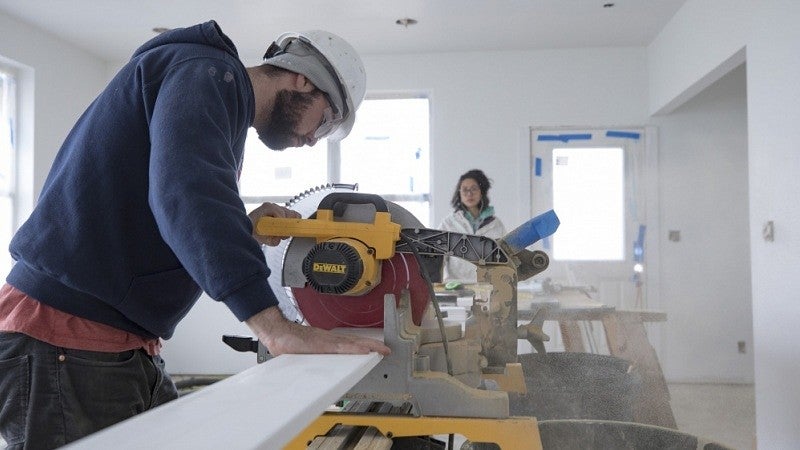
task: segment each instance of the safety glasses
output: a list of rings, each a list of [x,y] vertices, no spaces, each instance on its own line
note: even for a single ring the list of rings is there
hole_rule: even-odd
[[[314,139],[321,139],[330,135],[334,131],[335,131],[342,121],[342,117],[341,113],[334,113],[332,106],[328,106],[323,112],[322,121],[314,133]],[[325,97],[329,105],[333,105],[330,99],[325,93]]]

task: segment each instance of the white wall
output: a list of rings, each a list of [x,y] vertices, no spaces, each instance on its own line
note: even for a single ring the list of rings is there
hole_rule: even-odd
[[[256,353],[236,352],[221,341],[223,335],[235,335],[253,338],[253,334],[245,324],[238,321],[224,304],[213,300],[204,293],[189,313],[178,326],[172,338],[164,343],[162,353],[168,372],[186,374],[231,374],[240,372],[256,364]]]
[[[651,122],[659,128],[660,232],[659,236],[661,304],[668,317],[668,326],[663,327],[665,343],[660,358],[667,380],[688,382],[753,382],[753,376],[747,151],[746,71],[742,65],[665,117],[657,117]],[[681,239],[677,243],[666,238],[670,230],[680,231]],[[746,342],[746,354],[738,353],[737,341]]]
[[[750,193],[750,226],[753,284],[757,430],[759,447],[764,449],[796,447],[800,441],[800,387],[797,381],[800,377],[800,351],[798,325],[800,317],[800,212],[797,199],[800,194],[800,154],[798,144],[800,140],[800,57],[800,27],[796,26],[800,15],[800,3],[789,1],[772,1],[761,7],[756,17],[760,32],[753,35],[748,43],[748,113]],[[774,221],[777,229],[775,242],[765,242],[761,237],[761,228],[766,221]]]
[[[21,72],[22,103],[20,110],[20,123],[25,126],[20,134],[20,149],[22,156],[21,192],[23,205],[27,211],[40,191],[51,164],[61,144],[77,118],[107,82],[105,62],[40,30],[0,13],[0,56]]]
[[[704,89],[743,61],[743,54],[738,52],[744,48],[751,25],[749,10],[752,6],[752,0],[708,0],[704,1],[689,1],[680,9],[648,48],[649,82],[649,111],[654,114],[669,112]]]
[[[800,307],[797,294],[800,290],[800,213],[796,199],[800,190],[800,153],[796,150],[800,137],[800,82],[800,28],[796,25],[800,14],[800,3],[792,0],[736,1],[689,0],[649,49],[648,61],[658,61],[661,68],[672,68],[670,74],[651,79],[651,92],[665,93],[650,105],[652,112],[693,90],[692,80],[702,80],[741,51],[740,44],[746,47],[747,77],[749,209],[755,372],[757,438],[759,448],[795,448],[800,440],[800,388],[797,383],[800,373],[800,349],[797,329]],[[774,221],[776,228],[775,242],[768,242],[761,238],[761,228],[766,221]],[[707,59],[704,65],[684,63]]]
[[[647,122],[647,82],[645,52],[640,48],[616,48],[612,49],[582,49],[551,51],[451,53],[446,54],[367,56],[364,60],[368,75],[368,89],[372,92],[422,91],[430,93],[432,108],[432,125],[431,129],[433,224],[438,224],[450,210],[449,202],[460,174],[471,168],[482,168],[494,182],[490,196],[498,214],[510,230],[531,217],[529,193],[521,190],[519,180],[530,178],[529,148],[527,141],[521,142],[520,131],[532,126],[643,125]]]

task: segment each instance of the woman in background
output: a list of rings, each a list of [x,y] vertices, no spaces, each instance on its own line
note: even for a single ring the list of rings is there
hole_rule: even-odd
[[[451,201],[454,211],[443,220],[438,229],[442,230],[489,237],[495,239],[503,237],[506,233],[505,227],[499,218],[494,215],[494,209],[490,204],[488,194],[491,184],[486,175],[480,169],[473,169],[460,176],[456,189]],[[443,281],[451,281],[455,280],[472,283],[476,282],[476,266],[472,263],[456,257],[446,257],[444,266]]]

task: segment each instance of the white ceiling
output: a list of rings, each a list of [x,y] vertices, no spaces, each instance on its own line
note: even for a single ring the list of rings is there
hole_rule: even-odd
[[[178,27],[215,19],[236,44],[243,59],[259,57],[269,42],[282,32],[324,28],[345,37],[362,54],[420,53],[438,52],[559,48],[647,46],[686,0],[257,0],[0,0],[0,11],[37,27],[109,61],[125,60],[141,43],[154,36],[153,27]],[[396,20],[406,17],[416,19],[418,24],[406,27],[395,24]],[[607,3],[613,3],[614,7],[603,7]]]

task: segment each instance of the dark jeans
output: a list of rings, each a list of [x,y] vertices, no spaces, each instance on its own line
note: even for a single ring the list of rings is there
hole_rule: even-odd
[[[134,350],[118,353],[109,353],[67,349],[53,346],[20,333],[0,332],[0,434],[6,440],[9,449],[52,449],[66,444],[144,411],[177,398],[177,389],[166,372],[162,358],[149,356],[142,350]]]

